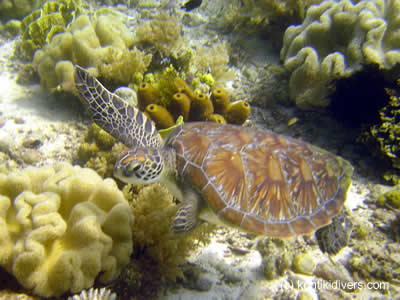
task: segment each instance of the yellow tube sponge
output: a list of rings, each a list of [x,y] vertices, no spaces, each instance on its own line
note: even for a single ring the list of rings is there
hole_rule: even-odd
[[[174,87],[176,92],[178,92],[186,94],[189,98],[191,100],[195,99],[196,96],[194,92],[193,91],[183,79],[179,77],[178,77],[173,81],[173,85]]]
[[[174,114],[176,118],[180,115],[183,117],[183,121],[188,121],[189,119],[189,114],[191,102],[188,96],[184,93],[175,93],[172,98],[171,103],[171,109]]]
[[[212,91],[211,99],[214,107],[214,112],[218,114],[224,114],[228,108],[230,103],[229,97],[225,90],[221,88],[217,88]]]
[[[165,129],[171,127],[175,125],[175,122],[172,116],[168,110],[162,106],[155,104],[151,104],[146,107],[145,113],[155,122],[157,129]]]
[[[240,125],[244,123],[247,119],[250,113],[250,105],[245,101],[237,101],[233,103],[231,103],[226,112],[225,117],[227,122],[232,124],[236,124]]]
[[[198,93],[195,98],[192,102],[191,104],[190,115],[190,119],[194,121],[202,121],[206,120],[209,115],[212,114],[214,109],[211,101],[207,95],[202,93]]]
[[[213,122],[222,124],[226,124],[227,123],[225,119],[222,115],[213,113],[214,114],[210,114],[207,118],[207,120]]]
[[[150,84],[145,82],[144,82],[142,83],[141,83],[137,92],[138,101],[139,109],[143,111],[144,111],[147,106],[151,104],[158,104],[160,99],[160,96],[159,91]]]
[[[133,220],[128,203],[114,181],[109,178],[104,180],[91,169],[83,168],[62,162],[54,167],[29,168],[6,175],[0,173],[0,265],[15,276],[20,283],[35,294],[46,297],[59,296],[67,292],[76,293],[93,285],[96,278],[101,282],[106,283],[116,278],[122,269],[129,261],[132,250],[132,238],[131,227]]]

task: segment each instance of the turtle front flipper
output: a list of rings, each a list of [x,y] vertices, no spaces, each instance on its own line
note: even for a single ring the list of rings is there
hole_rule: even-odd
[[[150,120],[141,112],[136,108],[130,105],[120,97],[108,91],[95,77],[91,75],[84,69],[77,65],[75,66],[75,83],[84,105],[89,112],[93,121],[103,129],[120,141],[129,147],[139,146],[142,147],[161,148],[162,144],[162,140],[158,133],[154,123]]]
[[[198,218],[200,210],[201,197],[197,192],[190,188],[185,188],[183,195],[183,203],[177,212],[173,222],[172,228],[172,232],[176,234],[180,234],[187,233],[191,231],[195,228],[198,223]]]

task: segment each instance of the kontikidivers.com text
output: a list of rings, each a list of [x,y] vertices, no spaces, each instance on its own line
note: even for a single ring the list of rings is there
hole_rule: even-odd
[[[304,289],[311,288],[319,290],[324,289],[334,289],[351,290],[362,289],[366,288],[372,290],[389,290],[389,283],[381,281],[368,282],[354,281],[343,281],[339,280],[331,281],[317,280],[312,282],[308,282],[297,280],[291,280],[293,281],[288,281],[283,284],[282,288],[288,287],[293,288],[300,289]]]

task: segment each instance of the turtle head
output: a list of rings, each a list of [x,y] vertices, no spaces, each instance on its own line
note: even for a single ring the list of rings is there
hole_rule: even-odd
[[[163,171],[164,165],[161,150],[153,148],[135,148],[122,152],[114,167],[114,176],[124,182],[132,184],[146,184],[159,181]]]

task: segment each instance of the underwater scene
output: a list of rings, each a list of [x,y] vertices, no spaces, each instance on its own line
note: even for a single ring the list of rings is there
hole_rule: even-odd
[[[129,299],[196,300],[280,299],[299,300],[324,299],[400,299],[400,0],[60,0],[0,0],[0,299],[50,299],[93,300]]]

